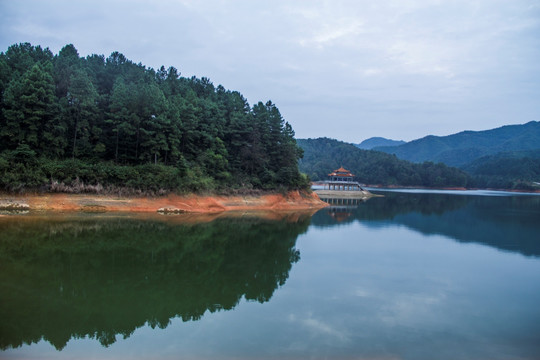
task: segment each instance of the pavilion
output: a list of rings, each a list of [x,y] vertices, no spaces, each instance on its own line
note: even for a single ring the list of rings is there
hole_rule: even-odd
[[[345,191],[361,191],[363,190],[359,183],[354,180],[354,176],[350,171],[341,167],[338,169],[333,171],[332,173],[328,174],[329,180],[324,182],[324,189],[332,190]]]

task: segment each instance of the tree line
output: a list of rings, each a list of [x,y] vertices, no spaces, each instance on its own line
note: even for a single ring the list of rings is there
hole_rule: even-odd
[[[540,190],[540,150],[529,150],[527,151],[520,151],[504,152],[492,155],[485,156],[465,165],[462,169],[472,175],[474,180],[474,186],[482,188],[494,188],[524,190]]]
[[[463,171],[440,163],[426,162],[419,164],[399,159],[394,155],[372,150],[362,150],[351,144],[327,138],[320,138],[316,139],[298,139],[298,144],[304,149],[304,157],[300,161],[300,170],[305,173],[313,180],[327,180],[329,172],[342,166],[356,175],[356,180],[364,184],[381,185],[436,187],[466,187],[471,180],[470,176]]]
[[[48,187],[61,183],[68,187],[73,184],[126,186],[143,190],[192,191],[231,188],[272,189],[306,188],[309,182],[298,170],[298,161],[303,152],[297,145],[291,125],[284,120],[275,104],[259,102],[251,107],[239,92],[227,90],[221,85],[215,87],[208,78],[183,77],[175,67],[154,69],[132,62],[119,52],[114,52],[108,57],[95,54],[82,58],[72,44],[66,45],[55,56],[48,48],[23,43],[10,46],[5,53],[0,53],[0,187],[13,191],[27,188]]]

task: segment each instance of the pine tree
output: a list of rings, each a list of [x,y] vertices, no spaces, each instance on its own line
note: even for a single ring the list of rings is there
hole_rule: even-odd
[[[50,71],[52,70],[50,64],[44,69],[38,62],[19,79],[15,77],[9,84],[4,95],[4,113],[5,122],[0,129],[0,135],[7,148],[14,149],[20,144],[27,144],[33,150],[44,151],[50,155],[62,153],[62,142],[63,128],[57,124],[58,116],[58,110],[54,90],[53,80]]]
[[[77,157],[81,155],[86,156],[92,155],[92,143],[96,143],[99,136],[100,131],[95,125],[98,110],[96,104],[98,95],[86,72],[82,70],[75,70],[70,78],[66,96],[67,102],[67,109],[69,116],[69,131],[72,136],[72,145],[71,154],[73,158]]]

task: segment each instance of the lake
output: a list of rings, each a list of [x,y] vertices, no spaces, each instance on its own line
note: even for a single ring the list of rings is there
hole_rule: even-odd
[[[355,204],[338,204],[311,214],[263,214],[237,213],[224,216],[149,216],[118,214],[25,214],[0,216],[0,359],[70,359],[74,358],[125,359],[139,358],[174,359],[540,359],[540,196],[491,192],[433,192],[409,191],[382,191],[383,196]]]

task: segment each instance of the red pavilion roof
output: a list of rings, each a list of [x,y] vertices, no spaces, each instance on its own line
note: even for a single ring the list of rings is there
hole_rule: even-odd
[[[332,173],[328,174],[328,176],[336,176],[349,177],[353,177],[356,175],[351,174],[351,172],[342,167],[341,167],[338,169],[333,171]]]

